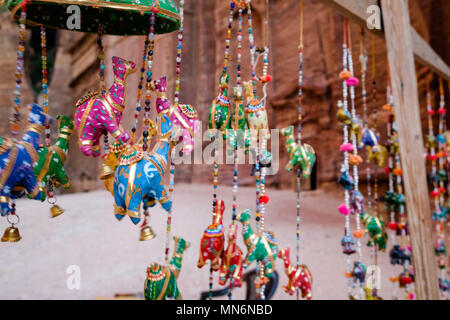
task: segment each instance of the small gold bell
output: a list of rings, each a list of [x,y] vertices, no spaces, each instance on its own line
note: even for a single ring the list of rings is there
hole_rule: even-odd
[[[100,177],[101,180],[105,180],[110,178],[114,176],[115,174],[115,170],[114,170],[107,164],[103,163],[102,165]]]
[[[145,227],[141,228],[140,237],[139,241],[145,241],[150,240],[156,237],[156,234],[155,234],[150,226],[143,226]]]
[[[64,210],[56,204],[51,207],[51,217],[54,218],[62,214],[63,212],[64,214]]]
[[[2,242],[17,242],[22,239],[21,238],[18,228],[15,228],[13,224],[12,226],[7,228],[4,233],[3,237],[1,239]]]

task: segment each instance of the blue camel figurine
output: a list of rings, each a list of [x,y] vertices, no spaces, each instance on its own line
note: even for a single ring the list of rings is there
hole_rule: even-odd
[[[8,215],[11,211],[10,204],[11,199],[15,199],[20,198],[26,195],[30,198],[43,201],[45,198],[45,194],[40,188],[33,170],[33,165],[39,158],[38,153],[40,136],[46,125],[50,125],[53,119],[45,113],[41,107],[36,104],[28,105],[28,126],[23,136],[21,141],[14,141],[12,138],[0,137],[0,207],[2,216]]]
[[[162,179],[167,168],[169,151],[171,142],[179,136],[179,132],[168,117],[164,114],[157,117],[156,125],[157,129],[157,141],[153,149],[150,153],[146,153],[141,150],[136,149],[135,158],[137,161],[124,165],[119,165],[116,170],[114,185],[114,199],[115,197],[114,212],[116,217],[119,221],[126,215],[130,216],[131,221],[135,224],[139,223],[141,219],[140,209],[141,203],[144,203],[144,209],[155,205],[157,199],[166,211],[170,211],[172,203],[168,198],[168,194],[163,184]]]

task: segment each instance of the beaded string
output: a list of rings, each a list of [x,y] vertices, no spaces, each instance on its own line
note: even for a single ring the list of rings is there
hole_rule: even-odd
[[[139,78],[137,94],[136,107],[134,114],[134,122],[131,131],[131,136],[130,143],[133,144],[135,143],[137,127],[138,123],[139,116],[142,109],[141,101],[144,79],[146,72],[146,65],[148,52],[149,42],[149,37],[147,37],[144,44],[144,52],[142,58],[142,63],[140,71],[140,78]]]
[[[395,230],[400,230],[400,249],[410,251],[412,246],[408,245],[409,238],[406,232],[406,225],[407,221],[406,216],[405,207],[404,203],[400,202],[398,206],[398,225],[394,220],[394,225],[391,226],[390,229]],[[402,175],[401,163],[399,150],[393,150],[396,152],[393,153],[394,165],[392,171],[394,188],[396,188],[397,194],[399,196],[403,196]],[[398,144],[398,135],[395,122],[396,121],[393,109],[394,107],[394,103],[392,90],[390,85],[391,107],[392,111],[390,119],[391,119],[392,137],[391,143]],[[405,287],[405,292],[408,294],[406,298],[411,300],[415,298],[414,297],[411,284],[407,284]],[[409,269],[407,265],[403,265],[403,269],[406,276],[409,276]],[[399,278],[393,277],[392,282],[399,281]],[[396,299],[395,290],[393,298]],[[390,73],[388,70],[388,75],[390,80]],[[389,79],[389,84],[391,84]]]
[[[152,84],[152,75],[153,59],[153,55],[155,35],[155,16],[159,9],[153,6],[151,10],[150,23],[150,30],[148,36],[148,40],[149,44],[147,62],[147,68],[146,91],[144,111],[143,139],[143,143],[142,148],[143,152],[147,152],[148,148],[149,127],[150,123],[151,98]]]
[[[348,25],[348,19],[345,18],[343,28],[343,55],[342,60],[344,73],[348,71],[348,38],[347,40],[348,35],[347,31]],[[349,215],[350,199],[350,191],[346,188],[344,189],[345,201],[344,207],[345,205],[346,212],[342,212],[345,216],[345,238],[351,238],[350,229],[350,219]],[[338,102],[338,107],[343,109],[346,114],[348,113],[348,88],[346,80],[342,78],[342,100]],[[350,254],[347,254],[347,262],[346,275],[348,279],[348,296],[352,295],[351,294],[352,286],[352,280],[351,275],[352,275]],[[344,162],[341,171],[349,177],[349,151],[341,149],[344,155]],[[343,145],[349,145],[349,125],[344,122],[343,125]]]
[[[378,128],[377,121],[377,92],[376,69],[376,62],[375,37],[376,36],[372,35],[372,101],[373,109],[372,107],[373,119],[373,128],[377,133],[377,126]],[[375,208],[375,214],[378,218],[378,166],[375,160],[373,166],[374,175],[373,196],[373,200]],[[375,261],[376,259],[376,245],[375,248]],[[375,263],[376,265],[376,260]]]
[[[105,56],[103,44],[103,25],[101,24],[100,23],[97,35],[97,48],[99,56],[100,64],[100,69],[99,73],[100,81],[100,89],[103,95],[106,91],[106,85],[104,73],[106,68],[105,67]]]
[[[368,168],[367,166],[368,186],[368,203],[369,209],[373,212],[376,217],[379,217],[378,208],[378,167],[376,159],[372,164],[367,155]],[[377,128],[377,92],[376,69],[376,54],[375,37],[373,34],[371,37],[372,65],[372,110],[373,122],[372,127],[376,135],[378,133]],[[373,242],[371,250],[371,260],[373,265],[378,266],[378,249],[377,245]],[[374,177],[373,184],[373,199],[371,198],[372,180],[371,182],[372,166],[373,168],[373,173]],[[377,289],[375,285],[372,289],[373,296],[377,297]],[[372,199],[373,201],[373,207],[372,204]]]
[[[177,44],[176,67],[174,98],[174,107],[177,108],[179,104],[180,85],[181,71],[181,66],[182,46],[184,26],[184,0],[180,0],[180,7],[179,11],[180,21],[180,27],[177,38],[178,39]],[[173,205],[173,201],[172,201],[175,182],[174,183],[175,173],[175,164],[173,160],[175,155],[175,148],[172,149],[170,162],[169,191],[169,198],[172,202],[172,207],[170,211],[168,211],[166,226],[166,234],[165,255],[165,259],[166,265],[169,265],[169,261],[170,239],[172,219]]]
[[[218,175],[219,175],[218,152],[219,144],[218,140],[220,132],[217,130],[215,140],[215,148],[213,176],[213,190],[212,213],[213,217],[215,216],[217,207]],[[231,34],[235,3],[232,1],[230,1],[230,5],[228,23],[226,39],[225,44],[225,49],[224,58],[223,69],[221,77],[227,74],[229,59],[230,61],[230,52]],[[212,301],[213,291],[213,274],[212,261],[210,261],[209,280],[209,284],[208,299]]]
[[[236,120],[235,128],[233,128],[236,141],[235,142],[233,155],[234,155],[233,185],[232,208],[232,224],[234,227],[236,220],[237,203],[238,183],[238,160],[238,139],[239,129],[237,124],[238,120]],[[238,24],[237,47],[237,58],[236,75],[237,73],[236,85],[239,92],[242,92],[241,79],[241,71],[242,49],[242,30],[243,10],[245,7],[245,3],[239,3],[238,6]],[[228,289],[228,299],[232,301],[232,291],[233,287],[232,274],[232,269],[229,272],[229,277],[230,281]],[[235,116],[237,113],[239,108],[236,104],[236,99],[235,101]]]
[[[257,176],[258,181],[256,183],[257,208],[258,208],[260,220],[259,229],[260,234],[264,234],[265,226],[264,222],[265,214],[265,202],[260,200],[265,194],[265,187],[266,167],[265,165],[261,166],[260,162],[259,153],[265,151],[267,146],[267,140],[266,135],[269,133],[263,131],[263,135],[260,149],[257,149],[257,162],[260,169],[259,176]],[[266,0],[265,32],[265,44],[264,55],[263,76],[261,80],[263,84],[263,91],[264,95],[261,102],[262,102],[266,108],[267,96],[268,75],[269,59],[269,25],[270,11],[269,0]],[[261,300],[265,300],[265,266],[264,262],[260,262],[260,289],[259,296]],[[259,133],[258,131],[257,144],[259,148]]]
[[[11,129],[11,135],[13,140],[16,140],[18,135],[20,118],[21,102],[21,87],[23,82],[24,70],[24,60],[25,44],[26,32],[27,10],[27,0],[23,0],[21,6],[21,12],[19,20],[19,39],[17,49],[16,71],[15,75],[16,79],[16,84],[14,94],[14,109],[11,119],[10,117]],[[16,212],[16,204],[14,198],[11,201],[11,210],[9,215],[19,218]]]
[[[249,40],[250,52],[250,63],[251,67],[252,83],[253,94],[255,98],[256,100],[257,98],[257,82],[256,65],[255,50],[256,50],[255,46],[255,42],[253,30],[253,23],[251,5],[251,0],[246,0],[247,2],[248,27]]]
[[[298,51],[299,55],[299,61],[298,84],[299,87],[298,92],[298,120],[297,145],[301,145],[302,139],[302,116],[303,94],[303,76],[304,46],[303,38],[304,22],[304,0],[300,0],[300,38]],[[301,211],[301,171],[298,167],[296,178],[296,193],[297,197],[296,200],[296,264],[297,270],[300,266],[300,233]],[[300,291],[298,288],[296,291],[296,300],[300,300]]]
[[[46,27],[42,26],[40,27],[41,45],[41,56],[42,80],[43,102],[43,107],[44,111],[48,116],[49,112],[49,107],[48,84],[47,51]],[[46,192],[48,197],[47,200],[50,204],[56,204],[56,199],[54,195],[53,182],[49,179]],[[44,142],[47,149],[50,145],[50,138],[51,134],[50,125],[48,122],[45,127],[45,137]]]
[[[387,128],[388,154],[388,167],[385,169],[388,173],[388,178],[389,182],[388,189],[391,195],[394,193],[394,178],[393,174],[394,166],[394,153],[392,147],[393,140],[394,122],[394,116],[393,112],[394,104],[393,96],[391,86],[391,82],[389,74],[389,67],[387,67],[388,78],[387,93],[387,103],[385,109],[386,111],[390,111],[388,118]],[[391,239],[392,247],[393,247],[397,244],[396,237],[397,224],[396,220],[395,211],[392,206],[388,206],[389,213],[390,217],[390,221],[388,227],[390,231],[389,239]],[[399,281],[398,280],[396,272],[396,265],[392,263],[392,274],[389,279],[392,284],[392,300],[397,300],[398,299],[396,291],[397,289],[395,282]]]
[[[438,155],[437,153],[439,167],[439,171],[437,177],[439,178],[438,195],[438,208],[436,208],[438,215],[436,218],[436,224],[437,240],[435,253],[438,257],[438,263],[440,270],[440,280],[443,284],[447,281],[446,276],[447,272],[446,267],[446,256],[447,256],[445,248],[445,223],[446,219],[445,212],[445,195],[447,191],[445,184],[445,176],[446,174],[445,167],[447,155],[447,146],[445,138],[446,112],[445,96],[442,77],[439,77],[439,94],[440,98],[438,112],[439,118],[438,139]],[[442,298],[446,299],[447,295],[446,291],[441,289]]]
[[[348,42],[348,55],[347,53],[349,71],[352,78],[357,79],[354,76],[354,69],[352,55],[352,46],[351,29],[347,22]],[[349,84],[350,97],[351,105],[351,109],[352,123],[356,122],[358,118],[357,118],[355,102],[355,87],[357,84],[357,80],[355,84]],[[359,182],[358,165],[353,165],[354,192],[359,191]],[[351,129],[351,137],[353,148],[353,154],[355,157],[358,156],[358,143],[356,133]],[[356,238],[358,259],[356,260],[362,264],[362,254],[361,239],[358,235]],[[361,228],[360,217],[361,211],[360,213],[357,209],[355,213],[356,225],[356,232],[360,232]],[[361,295],[363,292],[363,285],[365,284],[360,283],[360,289]]]

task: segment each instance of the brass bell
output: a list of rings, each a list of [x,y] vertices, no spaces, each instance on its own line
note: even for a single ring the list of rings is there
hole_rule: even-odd
[[[65,212],[62,208],[55,204],[51,208],[51,217],[54,218],[60,215]]]
[[[13,224],[12,226],[7,228],[4,233],[3,237],[1,239],[2,242],[17,242],[22,239],[21,238],[18,228],[15,228]]]
[[[150,226],[143,226],[145,227],[141,228],[140,237],[139,241],[145,241],[150,240],[156,237],[156,234],[155,234]]]
[[[101,169],[100,179],[103,180],[105,180],[114,177],[115,173],[115,169],[114,171],[108,164],[103,163]]]

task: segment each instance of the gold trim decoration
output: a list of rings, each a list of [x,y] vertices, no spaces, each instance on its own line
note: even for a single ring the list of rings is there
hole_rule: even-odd
[[[125,105],[120,105],[115,102],[112,98],[109,93],[106,93],[105,96],[106,100],[110,103],[113,108],[120,112],[123,112],[125,107],[123,106]]]
[[[50,147],[50,150],[56,152],[57,154],[60,158],[63,164],[64,164],[67,158],[67,155],[65,151],[64,151],[59,147],[55,145],[54,145]]]
[[[20,141],[19,144],[25,147],[25,148],[28,152],[33,162],[34,163],[38,161],[39,157],[37,152],[33,146],[29,143],[24,141]]]
[[[47,175],[52,157],[52,152],[49,150],[46,156],[44,164],[39,174],[36,179],[38,182],[38,183],[42,182],[45,176]]]
[[[10,202],[10,198],[5,196],[0,196],[0,203],[8,203]]]
[[[16,146],[14,144],[11,149],[11,151],[8,158],[9,158],[9,161],[2,174],[0,178],[0,188],[1,190],[9,177],[11,173],[11,171],[15,164],[17,156],[18,151]]]
[[[81,135],[86,123],[87,118],[93,105],[95,101],[95,97],[91,97],[87,106],[83,113],[78,130],[78,136],[81,141],[82,139]],[[83,140],[86,141],[88,140]]]

